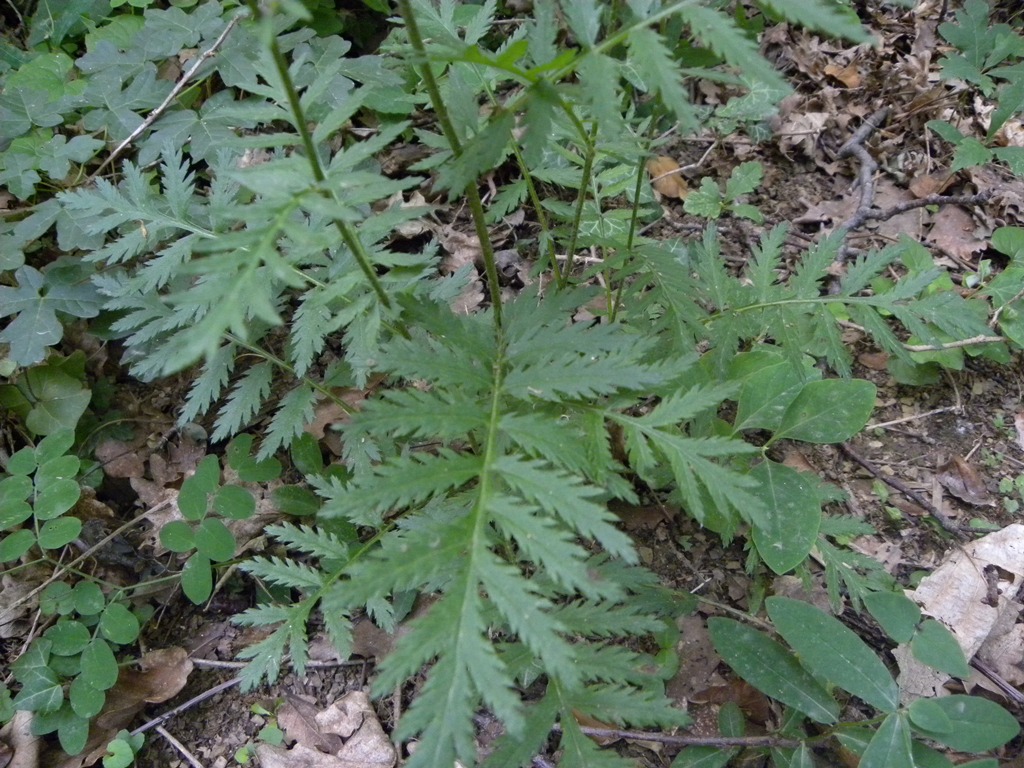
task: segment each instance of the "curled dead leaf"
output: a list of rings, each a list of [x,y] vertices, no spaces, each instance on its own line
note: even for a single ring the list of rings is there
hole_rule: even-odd
[[[689,191],[688,185],[681,175],[681,169],[677,162],[668,156],[657,156],[647,161],[646,168],[651,177],[654,190],[662,196],[677,199],[685,199]]]
[[[827,64],[823,72],[828,76],[838,81],[844,86],[848,88],[856,88],[860,86],[862,81],[859,70],[854,64],[845,65]]]
[[[981,476],[970,464],[958,456],[953,456],[939,467],[938,482],[954,496],[967,503],[976,506],[995,506],[995,501],[988,492]]]

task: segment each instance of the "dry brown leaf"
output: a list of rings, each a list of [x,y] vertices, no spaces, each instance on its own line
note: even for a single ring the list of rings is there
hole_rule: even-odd
[[[939,467],[938,481],[946,490],[959,499],[969,504],[977,506],[995,506],[996,502],[988,492],[981,476],[974,468],[959,456],[953,456]]]
[[[330,753],[321,752],[301,743],[296,743],[290,750],[263,744],[256,749],[262,768],[372,768],[392,768],[397,762],[397,752],[384,731],[366,693],[361,691],[352,691],[314,716],[316,728],[320,734],[328,734],[338,737],[339,748]]]
[[[582,727],[589,728],[613,730],[617,727],[612,724],[603,722],[583,712],[573,709],[572,714],[578,725]],[[587,734],[590,739],[602,747],[607,746],[620,739],[618,736],[603,736]]]
[[[828,76],[833,78],[848,88],[856,88],[861,85],[862,79],[859,70],[855,65],[851,64],[843,66],[836,64],[828,64],[824,69],[824,73]]]
[[[918,176],[911,180],[909,184],[909,188],[912,194],[919,199],[933,195],[943,193],[951,184],[954,179],[954,175],[948,171],[941,171]]]
[[[286,701],[277,711],[278,725],[285,731],[286,740],[314,748],[321,752],[336,753],[343,745],[342,737],[335,733],[323,733],[317,721],[318,708],[315,703],[304,697],[286,693]]]
[[[889,357],[887,353],[883,352],[867,352],[858,355],[857,359],[860,364],[872,370],[879,371],[886,369]]]
[[[1017,413],[1014,418],[1014,423],[1017,434],[1017,442],[1022,451],[1024,451],[1024,411]]]
[[[689,191],[689,187],[681,175],[681,168],[675,160],[667,156],[656,156],[647,161],[646,168],[651,177],[652,185],[655,191],[662,196],[674,199],[685,199]]]
[[[126,728],[147,703],[161,703],[175,696],[184,686],[193,667],[191,659],[183,648],[172,647],[148,652],[139,660],[139,670],[122,667],[116,684],[107,693],[105,705],[90,727],[89,738],[84,751],[77,756],[50,763],[58,768],[76,768],[93,765],[106,754],[107,745],[122,728]]]
[[[962,261],[971,261],[977,252],[985,250],[988,245],[987,241],[976,236],[974,220],[970,213],[957,205],[945,205],[934,216],[934,222],[925,240],[935,245],[943,251]]]

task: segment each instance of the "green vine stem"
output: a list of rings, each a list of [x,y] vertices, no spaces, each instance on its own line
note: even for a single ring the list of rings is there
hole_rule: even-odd
[[[410,0],[398,0],[399,9],[405,24],[411,45],[419,62],[418,67],[432,105],[447,142],[456,158],[461,156],[464,149],[452,123],[427,58],[425,47]],[[481,197],[475,183],[469,183],[465,190],[467,195],[477,237],[481,245],[483,261],[493,308],[496,329],[502,328],[501,295],[495,257],[487,225]]]
[[[596,150],[596,141],[598,129],[596,120],[591,126],[587,142],[581,180],[572,224],[570,241],[566,256],[566,265],[559,282],[559,287],[564,288],[572,271],[574,257],[577,243],[580,224],[584,207],[587,197],[586,193],[591,181]]]
[[[292,111],[295,127],[299,134],[305,150],[305,154],[315,180],[322,188],[322,194],[329,195],[334,202],[340,203],[335,192],[328,188],[326,175],[321,164],[296,90],[285,59],[276,38],[272,36],[269,41],[269,49],[278,75],[284,88]],[[391,301],[383,287],[371,263],[370,257],[353,227],[339,218],[333,217],[332,220],[346,246],[348,247],[381,303],[387,309],[391,308]],[[260,11],[259,4],[254,0],[249,1],[254,15]],[[399,332],[404,336],[408,336],[403,327]]]

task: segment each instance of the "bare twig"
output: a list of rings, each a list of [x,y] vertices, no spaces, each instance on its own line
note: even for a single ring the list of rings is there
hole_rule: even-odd
[[[931,195],[921,198],[904,202],[893,206],[883,211],[868,211],[865,215],[865,220],[883,221],[913,209],[935,205],[977,205],[990,201],[992,193],[987,191],[973,195]]]
[[[860,189],[860,199],[857,207],[852,216],[840,225],[839,229],[845,234],[861,226],[867,219],[874,197],[874,174],[878,167],[877,163],[863,144],[886,121],[891,109],[885,106],[868,117],[864,123],[840,149],[837,156],[841,158],[853,156],[861,163],[858,178]],[[844,245],[840,250],[837,259],[841,262],[845,261],[848,255]]]
[[[960,540],[966,540],[966,536],[954,522],[938,508],[898,479],[885,475],[864,458],[860,456],[846,443],[840,443],[839,447],[847,456],[866,470],[873,476],[895,489],[927,511],[936,519],[943,528]]]
[[[676,746],[705,746],[721,748],[735,747],[758,748],[768,747],[791,748],[800,748],[801,742],[796,740],[769,736],[731,737],[702,737],[683,735],[675,735],[658,732],[637,731],[579,726],[581,732],[586,735],[611,739],[628,739],[661,743]],[[557,723],[552,729],[561,733],[561,726]]]
[[[188,69],[179,79],[163,102],[153,110],[139,126],[131,132],[129,136],[120,143],[94,173],[89,176],[89,181],[95,178],[109,165],[131,144],[145,131],[162,116],[174,100],[185,88],[193,76],[204,62],[211,57],[224,42],[229,34],[236,24],[248,15],[248,10],[243,10],[237,14],[230,20],[211,46],[205,51],[199,55]]]
[[[193,768],[205,768],[202,764],[188,749],[162,726],[157,726],[156,731],[169,742],[174,749],[179,752],[189,765]]]
[[[201,693],[178,706],[160,715],[130,732],[134,736],[157,727],[179,714],[195,706],[200,703],[213,697],[224,691],[241,683],[241,677],[236,677],[217,685]]]
[[[940,351],[977,345],[1003,342],[1007,340],[1001,336],[976,336],[970,338],[955,341],[932,345],[915,345],[903,344],[904,349],[911,352],[919,352]]]
[[[869,424],[864,427],[865,431],[876,429],[885,429],[897,425],[926,418],[943,413],[950,412],[955,412],[960,410],[959,406],[946,406],[922,413],[875,424]]]
[[[988,327],[995,328],[999,321],[999,318],[1005,308],[1023,297],[1024,297],[1024,287],[1020,291],[1009,300],[997,308],[994,312],[992,317],[988,323]]]

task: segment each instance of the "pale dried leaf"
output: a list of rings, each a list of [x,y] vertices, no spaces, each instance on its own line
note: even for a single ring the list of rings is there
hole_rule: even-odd
[[[940,467],[937,479],[944,488],[957,498],[969,504],[977,506],[995,506],[996,502],[986,489],[983,479],[974,467],[960,457],[954,455]]]
[[[651,177],[652,186],[657,193],[665,197],[676,199],[685,199],[689,191],[689,187],[681,175],[681,168],[675,160],[667,156],[656,156],[647,161],[646,168]]]

